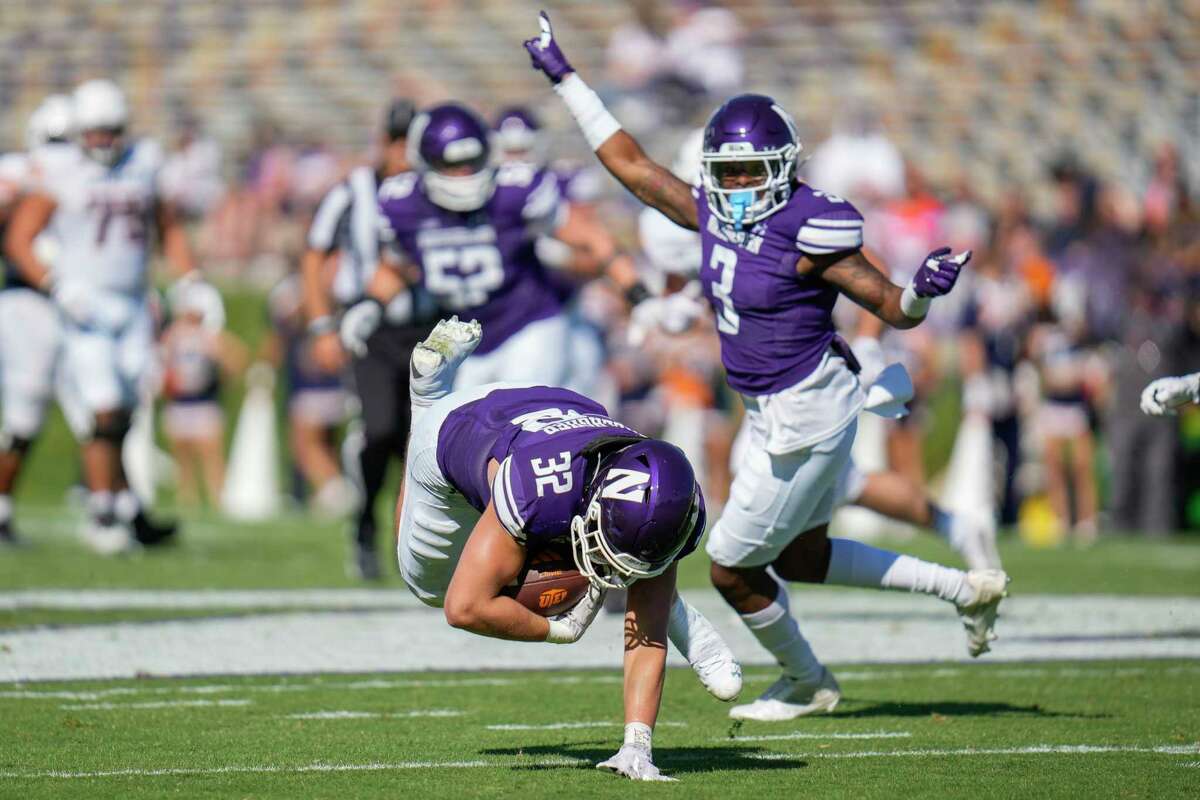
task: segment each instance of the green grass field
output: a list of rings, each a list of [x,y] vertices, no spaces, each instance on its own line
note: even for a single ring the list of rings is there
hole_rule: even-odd
[[[1195,797],[1200,783],[1200,660],[1151,660],[1001,663],[985,659],[972,664],[837,665],[845,696],[835,715],[790,723],[730,725],[725,707],[709,698],[686,669],[671,670],[656,741],[656,762],[680,784],[635,786],[591,768],[612,753],[620,737],[619,670],[273,675],[0,683],[0,797],[512,797],[780,797]],[[74,516],[58,510],[26,507],[23,516],[30,547],[0,553],[0,599],[26,589],[337,589],[355,586],[342,572],[343,526],[297,518],[261,525],[238,525],[210,517],[191,518],[179,547],[115,559],[94,558],[73,537]],[[1017,593],[1200,596],[1200,543],[1113,538],[1090,550],[1031,551],[1013,540],[1001,548]],[[106,623],[281,613],[281,608],[225,607],[218,598],[201,609],[11,607],[0,611],[0,633],[70,630]],[[953,554],[931,537],[889,544],[924,556],[950,560]],[[699,556],[688,559],[680,582],[689,588],[704,588],[706,561]],[[750,667],[744,697],[753,697],[776,677],[768,667]],[[1200,628],[1200,619],[1182,619],[1182,637]],[[920,660],[921,641],[913,644],[904,660]]]
[[[620,677],[610,672],[445,674],[56,683],[0,689],[0,795],[7,797],[498,797],[984,797],[1195,797],[1200,769],[1200,663],[1154,661],[1074,664],[871,667],[841,669],[845,699],[834,715],[791,723],[730,725],[722,706],[709,698],[684,669],[671,672],[656,742],[656,760],[678,785],[633,785],[592,769],[619,741]],[[775,676],[765,670],[752,670],[746,691],[759,691]]]

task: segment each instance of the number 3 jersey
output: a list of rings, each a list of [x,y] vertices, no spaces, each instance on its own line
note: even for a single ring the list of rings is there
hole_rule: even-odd
[[[561,302],[534,250],[537,237],[555,231],[565,220],[566,209],[553,173],[524,163],[500,166],[493,195],[478,212],[454,212],[437,207],[426,197],[419,174],[407,173],[386,180],[380,188],[379,201],[386,222],[384,234],[393,253],[397,251],[420,268],[423,284],[441,306],[465,319],[476,319],[482,324],[483,338],[475,352],[481,356],[494,350],[527,324],[550,317],[561,311]]]
[[[438,434],[437,459],[442,475],[481,513],[491,500],[504,527],[519,541],[533,549],[569,534],[572,517],[582,513],[591,473],[596,468],[595,448],[607,443],[616,446],[645,438],[641,434],[610,418],[602,405],[570,390],[543,386],[517,387],[498,383],[494,390],[449,412]],[[488,463],[494,458],[500,465],[493,480],[488,480]],[[686,545],[679,558],[694,550],[702,531],[698,531],[695,538]]]
[[[163,161],[161,149],[151,140],[133,141],[116,165],[107,168],[75,147],[40,150],[34,162],[33,189],[51,197],[57,206],[47,229],[61,244],[52,267],[57,278],[81,282],[96,289],[140,298],[148,287],[148,271],[150,259],[150,237],[159,193],[159,176]]]
[[[803,381],[819,367],[836,333],[831,313],[838,295],[837,288],[818,277],[798,275],[796,265],[802,255],[820,256],[838,252],[858,250],[862,246],[863,218],[851,203],[801,183],[783,208],[740,233],[712,216],[705,194],[697,191],[698,224],[702,245],[701,282],[716,315],[723,361],[730,385],[744,395],[759,396],[780,392]]]

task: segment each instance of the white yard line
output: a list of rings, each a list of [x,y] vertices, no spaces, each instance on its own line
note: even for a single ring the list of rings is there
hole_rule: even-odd
[[[89,779],[111,777],[199,776],[238,773],[311,773],[392,771],[418,769],[450,770],[486,768],[547,767],[575,767],[591,764],[589,760],[562,757],[548,759],[376,762],[359,764],[317,763],[293,766],[275,765],[232,765],[217,767],[195,767],[139,768],[87,771],[14,771],[0,772],[0,779]],[[787,753],[768,753],[746,752],[743,757],[753,760],[778,761],[810,759],[900,758],[932,758],[986,755],[1084,755],[1121,753],[1171,755],[1200,755],[1200,745],[1176,746],[1143,746],[1051,745],[1047,744],[1021,747],[978,749],[936,749],[881,751]],[[711,756],[697,752],[686,757],[673,756],[672,761],[687,761],[710,760]]]
[[[428,679],[372,679],[343,682],[315,681],[304,680],[277,683],[213,684],[182,685],[158,687],[116,687],[92,690],[60,690],[14,689],[0,691],[0,699],[97,701],[109,697],[148,695],[247,693],[282,693],[302,691],[327,691],[336,692],[381,689],[430,688],[450,688],[484,686],[513,686],[526,681],[518,678],[463,677]],[[1059,667],[991,668],[983,672],[969,668],[941,668],[930,671],[919,669],[922,676],[947,677],[977,676],[1039,680],[1058,678],[1085,678],[1108,679],[1115,677],[1129,677],[1151,673],[1169,675],[1200,674],[1200,666],[1180,665],[1157,670],[1140,667],[1093,668]],[[838,681],[848,683],[902,679],[913,675],[915,670],[842,671],[834,669]],[[570,685],[620,684],[622,676],[598,674],[579,676],[549,676],[540,680],[553,684]],[[747,682],[774,680],[778,672],[746,672]]]
[[[401,719],[424,718],[445,718],[462,716],[466,713],[460,710],[444,709],[421,709],[402,712],[373,712],[342,710],[325,710],[288,714],[284,718],[303,720],[334,720],[357,719]]]
[[[250,705],[254,702],[247,699],[222,699],[218,700],[183,700],[125,703],[103,703],[71,704],[59,705],[61,710],[77,711],[84,710],[146,710],[170,708],[232,707],[242,707]]]
[[[862,733],[822,733],[796,732],[783,734],[723,737],[713,739],[713,741],[729,743],[774,741],[797,740],[851,740],[908,738],[913,735],[909,732],[885,732],[881,731]]]
[[[511,723],[485,725],[486,729],[492,731],[532,731],[584,729],[622,727],[625,723],[613,721],[577,721],[575,722],[559,722],[543,724],[533,724]],[[658,721],[655,727],[687,727],[687,723],[679,721]]]

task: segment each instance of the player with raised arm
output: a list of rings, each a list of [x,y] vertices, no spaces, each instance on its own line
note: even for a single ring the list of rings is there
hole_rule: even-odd
[[[100,552],[119,552],[135,541],[147,545],[160,543],[174,534],[174,526],[157,526],[148,521],[135,494],[130,490],[121,464],[121,447],[130,426],[141,380],[154,352],[154,323],[149,303],[152,227],[180,281],[199,280],[183,224],[172,203],[163,197],[159,176],[163,161],[161,149],[152,140],[127,138],[129,111],[123,91],[107,80],[93,80],[77,87],[71,97],[79,145],[37,160],[33,183],[16,210],[6,235],[7,254],[23,280],[54,300],[63,322],[63,368],[69,385],[86,412],[90,430],[82,448],[91,523],[84,530],[87,542]],[[52,234],[61,247],[51,264],[41,258],[33,245],[43,230]]]
[[[695,188],[650,159],[567,62],[543,13],[540,36],[524,42],[534,66],[550,79],[603,165],[629,190],[677,224],[701,232],[701,286],[714,311],[729,383],[743,395],[752,440],[731,488],[730,500],[708,538],[712,582],[763,646],[781,663],[784,675],[756,701],[730,710],[733,718],[780,720],[832,709],[841,697],[838,684],[813,653],[788,610],[787,580],[928,593],[954,604],[966,629],[969,654],[976,657],[989,649],[998,606],[1006,591],[1007,576],[1000,570],[961,571],[882,550],[854,541],[827,537],[837,482],[850,455],[858,414],[868,403],[852,352],[835,332],[831,312],[839,291],[898,329],[920,324],[934,298],[950,292],[971,253],[952,255],[947,247],[929,254],[906,289],[893,284],[862,255],[862,217],[851,204],[806,185],[796,178],[800,145],[793,119],[768,96],[739,94],[712,115],[704,134],[701,187]]]
[[[1173,415],[1177,413],[1177,409],[1190,403],[1200,403],[1200,372],[1181,376],[1173,376],[1156,379],[1147,385],[1143,391],[1140,403],[1142,412],[1151,416]]]
[[[613,279],[628,286],[637,282],[632,264],[615,258],[611,237],[599,236],[562,201],[556,177],[543,167],[526,163],[495,164],[492,154],[490,128],[474,111],[455,103],[445,103],[418,114],[409,131],[409,156],[414,171],[389,178],[380,187],[379,200],[392,240],[386,269],[378,270],[372,280],[369,298],[350,308],[342,318],[341,339],[350,351],[359,351],[380,322],[383,307],[419,272],[421,282],[442,308],[480,320],[484,335],[477,351],[457,371],[458,388],[502,380],[528,381],[561,386],[568,373],[568,322],[561,297],[547,278],[546,268],[534,249],[538,237],[547,234],[591,253],[590,264],[610,266]]]
[[[0,270],[3,274],[3,284],[0,288],[0,454],[0,545],[17,543],[19,539],[12,523],[13,512],[12,493],[23,467],[26,455],[43,426],[50,397],[53,393],[61,336],[61,328],[56,310],[48,298],[25,282],[14,266],[4,258],[0,247]],[[71,147],[72,109],[70,98],[63,95],[50,95],[38,106],[27,123],[26,152],[0,155],[0,244],[12,211],[29,182],[35,161],[44,153],[54,158],[53,151]],[[44,254],[55,245],[47,236],[37,243]]]
[[[482,635],[531,642],[571,643],[578,640],[592,623],[607,588],[628,588],[625,628],[625,742],[616,755],[598,766],[640,780],[666,780],[652,762],[651,735],[661,700],[668,637],[681,650],[710,694],[729,701],[741,690],[741,669],[713,627],[675,593],[675,563],[696,548],[705,528],[704,500],[690,465],[678,447],[643,436],[610,418],[600,404],[566,389],[509,383],[492,384],[451,392],[455,372],[483,337],[478,322],[463,323],[454,318],[441,321],[427,340],[414,349],[410,387],[413,428],[397,512],[399,569],[410,590],[426,604],[443,608],[448,624]],[[587,593],[572,609],[548,619],[533,612],[504,592],[517,581],[530,555],[555,547],[570,550],[577,568],[591,582]]]

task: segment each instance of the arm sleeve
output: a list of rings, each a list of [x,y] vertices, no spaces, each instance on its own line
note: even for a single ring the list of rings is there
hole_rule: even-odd
[[[513,460],[511,454],[500,464],[492,483],[492,500],[498,517],[509,534],[522,544],[526,542],[525,520],[513,486]]]
[[[834,202],[825,197],[823,206],[804,220],[797,233],[796,246],[799,251],[808,255],[824,255],[833,253],[860,249],[863,245],[863,219],[860,213],[849,203],[843,200]]]
[[[326,194],[318,207],[308,231],[307,242],[309,248],[328,253],[335,248],[339,229],[343,228],[349,215],[352,197],[349,187],[344,182],[338,184]]]

